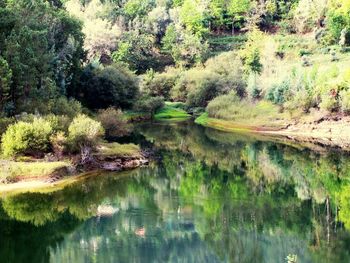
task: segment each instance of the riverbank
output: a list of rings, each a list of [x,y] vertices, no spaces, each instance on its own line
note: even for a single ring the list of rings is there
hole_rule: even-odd
[[[46,187],[64,182],[70,181],[84,173],[94,171],[121,171],[133,169],[148,164],[149,160],[149,154],[141,150],[138,145],[130,144],[104,143],[99,145],[89,162],[82,164],[78,162],[79,156],[70,156],[60,161],[45,159],[29,159],[20,161],[8,160],[0,160],[0,192],[22,189],[28,189]]]
[[[309,148],[319,147],[333,147],[348,151],[350,150],[350,116],[331,115],[316,118],[315,116],[302,118],[298,120],[293,120],[285,121],[278,120],[275,122],[267,123],[264,125],[251,125],[243,124],[239,122],[235,122],[212,118],[208,117],[208,114],[203,114],[195,120],[196,123],[207,127],[229,132],[246,132],[264,135],[274,136],[277,139],[286,139],[296,143],[307,144]]]

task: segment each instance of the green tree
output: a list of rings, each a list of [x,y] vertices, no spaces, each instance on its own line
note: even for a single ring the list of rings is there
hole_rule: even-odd
[[[9,98],[10,94],[11,83],[12,75],[12,71],[9,66],[7,62],[4,58],[0,56],[0,102],[1,106],[3,106],[6,100]]]
[[[196,35],[201,36],[206,33],[208,32],[208,30],[205,26],[206,12],[206,6],[199,0],[184,0],[184,2],[181,8],[180,13],[180,21],[183,26],[189,31]]]

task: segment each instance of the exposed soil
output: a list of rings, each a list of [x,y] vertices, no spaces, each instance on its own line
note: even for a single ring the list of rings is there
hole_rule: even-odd
[[[344,150],[350,150],[350,117],[332,116],[334,117],[325,117],[315,121],[309,122],[302,122],[291,124],[279,130],[267,131],[262,131],[260,132],[270,134],[281,135],[287,137],[296,141],[305,142],[309,142],[326,146],[336,147],[340,148]]]
[[[67,178],[68,175],[72,178],[76,177],[80,174],[92,171],[123,171],[133,169],[142,166],[147,165],[149,162],[150,152],[142,152],[136,156],[126,157],[102,156],[95,156],[90,162],[83,165],[77,164],[70,167],[65,167],[58,169],[50,175],[46,176],[36,177],[21,177],[19,176],[12,179],[11,182],[7,182],[6,184],[0,184],[0,192],[8,192],[13,190],[26,189],[38,188],[50,186],[60,182]]]

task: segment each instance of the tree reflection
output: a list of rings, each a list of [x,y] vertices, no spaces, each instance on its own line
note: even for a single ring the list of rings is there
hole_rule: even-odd
[[[73,184],[60,191],[48,193],[29,193],[5,197],[1,202],[0,217],[1,231],[6,241],[0,243],[0,262],[44,262],[48,261],[73,262],[95,261],[100,262],[116,261],[121,262],[179,262],[282,262],[290,254],[298,255],[299,262],[349,262],[350,228],[350,211],[349,158],[346,154],[334,152],[326,154],[240,135],[223,133],[184,123],[174,125],[164,124],[139,127],[139,131],[154,147],[161,158],[148,167],[120,174],[104,173]],[[25,261],[13,251],[24,250],[26,257],[33,260]],[[26,240],[32,240],[31,249],[25,248]],[[106,207],[112,209],[113,213],[100,212]]]

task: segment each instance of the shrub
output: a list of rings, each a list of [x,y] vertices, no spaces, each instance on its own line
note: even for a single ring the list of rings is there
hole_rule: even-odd
[[[50,137],[50,142],[52,146],[52,149],[54,153],[58,158],[62,158],[63,154],[66,150],[67,142],[67,137],[66,137],[64,132],[60,131]]]
[[[83,104],[92,109],[99,109],[111,106],[122,108],[130,108],[133,104],[138,94],[138,85],[136,76],[127,69],[120,65],[113,65],[102,68],[97,68],[90,65],[83,72],[80,78],[80,82],[75,93],[76,98],[83,102]]]
[[[186,101],[187,105],[191,107],[205,107],[209,101],[215,97],[229,92],[233,90],[241,97],[246,96],[246,83],[243,77],[242,65],[241,61],[234,52],[226,52],[210,59],[205,63],[205,67],[201,66],[198,66],[187,71],[181,74],[171,92],[171,98],[176,101]]]
[[[5,157],[13,157],[19,154],[40,154],[47,151],[50,147],[50,137],[54,131],[50,122],[41,118],[35,118],[33,122],[29,123],[21,121],[16,123],[9,126],[7,130],[4,134],[2,138],[2,147],[3,153]]]
[[[56,100],[55,100],[51,108],[51,112],[56,115],[65,115],[71,118],[75,117],[77,115],[82,113],[82,107],[81,103],[74,99],[68,99],[64,97],[60,97]]]
[[[188,96],[186,102],[187,106],[192,107],[206,107],[208,102],[213,99],[217,96],[225,93],[226,83],[221,79],[220,75],[213,73],[203,72],[203,76],[199,79],[197,79],[195,84],[191,90],[189,91]]]
[[[319,105],[321,109],[326,110],[330,112],[332,112],[338,109],[339,106],[336,97],[329,94],[322,94],[321,97],[321,101],[320,105]]]
[[[208,60],[205,65],[205,69],[211,72],[219,74],[223,80],[225,80],[230,88],[230,90],[234,90],[237,95],[241,97],[244,97],[246,93],[246,89],[247,85],[243,77],[243,69],[242,71],[243,66],[240,58],[236,54],[236,53],[232,51],[230,52],[226,52],[219,55]]]
[[[10,118],[4,117],[6,118],[0,118],[0,136],[6,131],[9,126],[10,125],[14,123],[15,121],[15,119],[14,118]]]
[[[89,148],[94,148],[100,138],[104,136],[104,131],[101,123],[90,118],[85,115],[79,115],[74,118],[68,129],[68,140],[70,144],[72,151],[77,151],[80,149],[88,147]]]
[[[265,98],[273,103],[278,105],[282,105],[288,98],[290,90],[290,85],[288,81],[283,81],[282,83],[273,85],[267,92]]]
[[[163,107],[164,107],[164,98],[162,97],[155,97],[143,96],[135,103],[134,110],[140,112],[148,113],[153,115],[155,112]]]
[[[177,80],[180,76],[180,72],[176,69],[171,68],[166,71],[166,72],[158,74],[154,74],[150,77],[149,78],[145,78],[143,84],[143,91],[147,92],[149,95],[154,96],[159,96],[163,97],[167,100],[169,100],[171,91],[175,85]]]
[[[130,130],[129,124],[128,123],[121,110],[117,110],[113,108],[109,108],[107,109],[98,111],[97,120],[101,123],[105,131],[105,135],[107,138],[120,137],[128,134]]]
[[[350,114],[350,90],[345,90],[347,91],[343,90],[345,91],[341,91],[340,96],[340,104],[342,111],[346,114]]]
[[[205,107],[209,101],[218,96],[229,92],[232,88],[232,87],[226,78],[214,72],[200,68],[196,68],[186,72],[179,81],[176,86],[176,88],[173,93],[174,99],[179,100],[185,100],[188,107]]]
[[[304,112],[308,112],[313,105],[313,101],[311,96],[304,90],[300,90],[293,95],[290,100],[289,100],[284,104],[285,108],[289,110],[291,112],[294,110],[298,109],[302,109]]]

